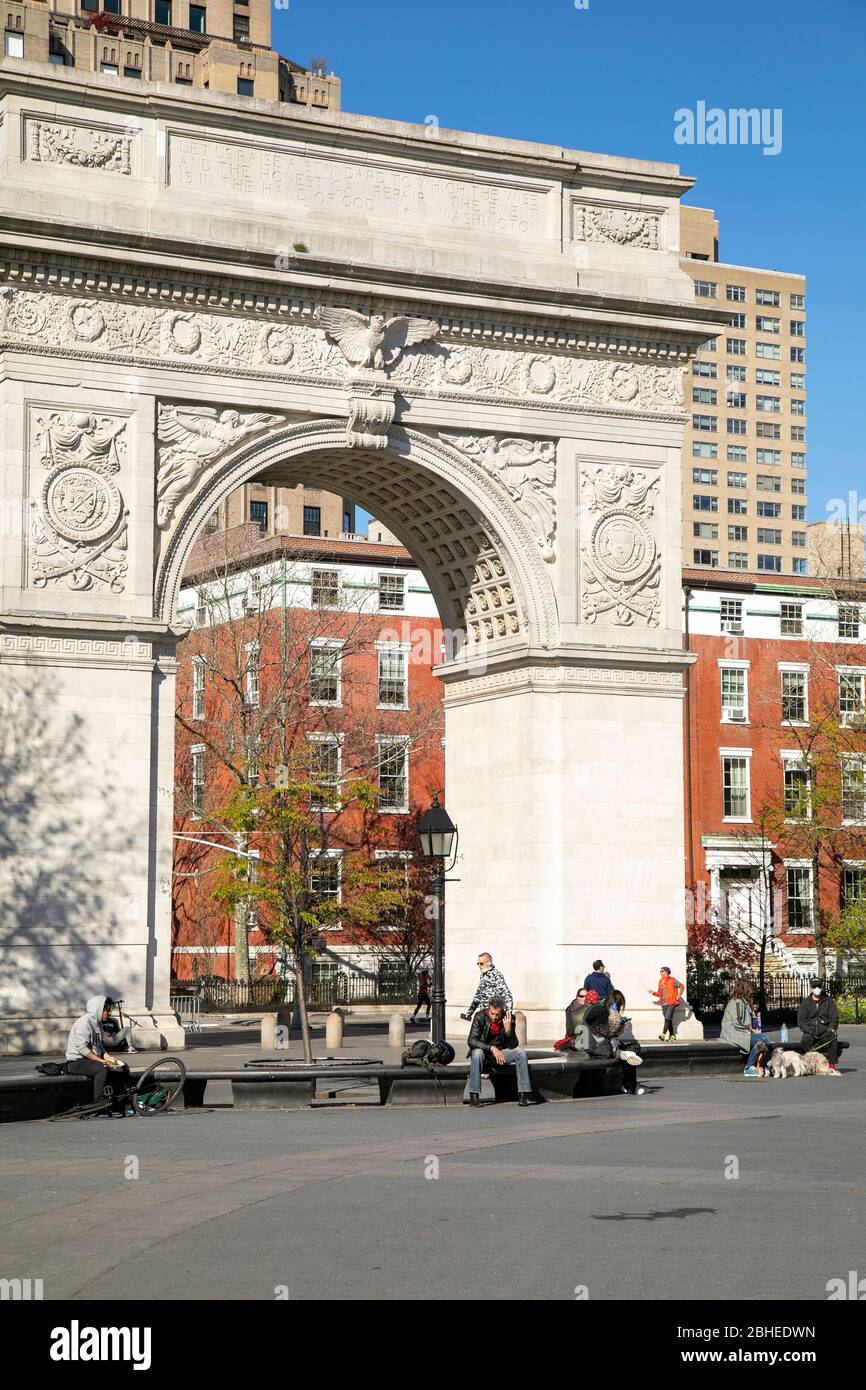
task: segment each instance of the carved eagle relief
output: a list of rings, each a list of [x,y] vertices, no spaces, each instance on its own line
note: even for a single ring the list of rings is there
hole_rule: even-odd
[[[367,316],[348,309],[323,306],[318,310],[317,320],[329,337],[336,343],[350,366],[383,370],[396,362],[405,348],[435,337],[439,330],[439,325],[435,320],[404,316],[398,316],[387,320],[380,313]]]

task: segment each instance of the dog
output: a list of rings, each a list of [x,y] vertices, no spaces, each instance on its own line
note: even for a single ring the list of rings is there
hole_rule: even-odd
[[[768,1061],[768,1069],[773,1079],[786,1079],[789,1067],[792,1076],[822,1076],[839,1077],[840,1073],[832,1070],[827,1059],[822,1053],[813,1050],[802,1055],[795,1052],[776,1047]]]

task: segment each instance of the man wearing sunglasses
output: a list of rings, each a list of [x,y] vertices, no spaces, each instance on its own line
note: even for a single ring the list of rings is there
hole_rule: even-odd
[[[513,996],[502,974],[493,964],[491,955],[486,952],[479,955],[477,962],[481,975],[474,997],[467,1009],[460,1017],[468,1022],[478,1009],[486,1009],[494,998],[501,1000],[507,1013],[511,1013],[514,1006]]]

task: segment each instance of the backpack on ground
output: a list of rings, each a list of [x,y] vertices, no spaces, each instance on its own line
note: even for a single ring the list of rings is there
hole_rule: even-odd
[[[423,1039],[419,1039],[403,1052],[401,1058],[401,1066],[421,1066],[433,1075],[435,1065],[447,1065],[454,1060],[455,1054],[453,1047],[448,1042],[432,1043]]]

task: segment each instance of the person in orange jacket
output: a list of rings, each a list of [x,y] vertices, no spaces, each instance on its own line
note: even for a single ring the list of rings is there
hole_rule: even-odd
[[[682,1000],[683,994],[683,985],[673,977],[669,966],[661,967],[658,989],[650,992],[662,1008],[664,1021],[663,1030],[659,1037],[660,1041],[671,1040],[676,1040],[675,1012]]]

